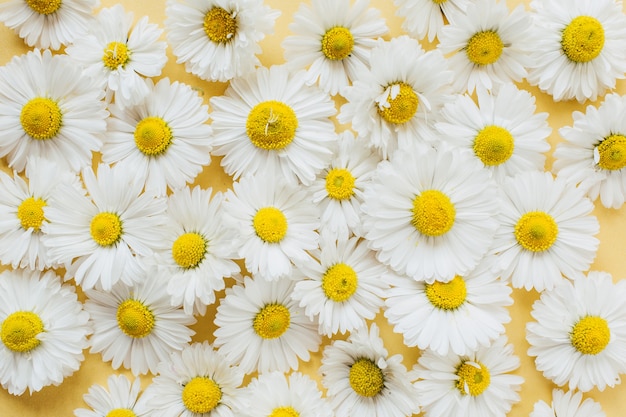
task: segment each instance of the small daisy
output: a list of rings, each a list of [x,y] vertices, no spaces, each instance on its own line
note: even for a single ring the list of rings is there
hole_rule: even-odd
[[[165,24],[168,39],[179,64],[184,63],[187,71],[205,80],[223,82],[252,72],[261,63],[255,55],[261,53],[259,42],[268,34],[273,34],[275,20],[281,13],[264,5],[262,0],[167,0],[165,11],[166,15]]]
[[[152,255],[154,250],[162,245],[162,227],[165,222],[166,199],[142,192],[143,183],[135,179],[130,166],[119,164],[112,168],[105,164],[99,164],[97,174],[91,169],[85,169],[81,175],[89,196],[69,185],[61,184],[44,209],[45,217],[50,222],[43,225],[44,243],[48,249],[48,256],[55,262],[66,264],[66,279],[74,278],[77,284],[86,290],[97,286],[107,291],[120,279],[129,285],[141,279],[143,274],[140,257]]]
[[[214,332],[215,338],[215,345],[228,360],[239,365],[245,373],[277,371],[286,372],[291,369],[297,370],[299,364],[298,360],[309,361],[311,352],[317,352],[322,339],[317,331],[317,324],[306,316],[303,309],[298,307],[297,302],[290,297],[295,283],[288,279],[270,282],[245,277],[242,285],[238,284],[226,290],[226,295],[220,302],[214,322],[217,328]]]
[[[615,94],[608,94],[599,108],[588,106],[585,113],[579,112],[573,112],[574,125],[559,129],[559,134],[566,140],[559,143],[553,155],[555,159],[553,166],[554,170],[558,175],[575,184],[587,194],[594,202],[599,196],[603,206],[616,209],[620,208],[624,203],[626,196],[626,97]]]
[[[6,270],[0,274],[0,364],[0,383],[10,394],[20,395],[28,389],[29,393],[39,391],[45,386],[61,384],[64,378],[78,370],[84,358],[83,351],[88,345],[87,336],[92,331],[88,323],[89,315],[78,300],[73,286],[63,285],[55,273],[50,271],[43,273],[26,270]]]
[[[366,417],[402,417],[419,413],[416,390],[410,382],[409,375],[402,362],[403,358],[400,354],[389,356],[385,348],[377,326],[374,322],[370,328],[364,327],[350,334],[347,341],[336,340],[324,349],[321,368],[322,383],[327,390],[327,397],[337,417],[359,416]]]
[[[378,150],[385,159],[397,148],[404,148],[420,139],[429,139],[431,126],[436,114],[449,97],[452,75],[441,52],[436,50],[425,52],[417,41],[407,36],[400,36],[388,41],[379,39],[377,45],[371,50],[369,71],[361,72],[351,86],[345,88],[342,94],[348,102],[341,106],[338,118],[340,123],[350,123],[358,133],[359,139],[365,141]]]
[[[106,119],[109,115],[102,100],[104,91],[96,87],[91,79],[83,76],[80,69],[73,64],[70,58],[64,55],[52,55],[49,50],[44,51],[34,50],[24,55],[15,57],[5,66],[0,67],[0,128],[2,132],[0,136],[0,157],[6,156],[9,167],[21,172],[25,168],[28,156],[42,157],[54,160],[57,164],[77,172],[82,168],[91,165],[92,151],[98,151],[102,145],[101,138],[106,129]]]
[[[623,46],[626,41],[626,17],[622,10],[622,4],[613,0],[598,0],[594,1],[582,0],[533,0],[530,4],[535,22],[533,26],[536,38],[533,45],[532,66],[529,70],[528,81],[553,97],[554,101],[567,100],[574,98],[580,102],[588,99],[593,101],[606,90],[614,88],[617,79],[622,79],[626,70],[626,50]]]
[[[243,174],[267,174],[269,169],[293,183],[300,181],[308,186],[315,178],[316,174],[330,162],[337,138],[331,118],[337,112],[331,98],[316,87],[306,87],[304,70],[292,75],[285,66],[273,66],[268,69],[263,67],[247,77],[233,80],[223,96],[212,97],[210,101],[213,110],[210,116],[215,136],[213,140],[214,155],[224,156],[221,163],[227,173],[237,179]]]
[[[368,70],[370,49],[376,45],[376,38],[387,34],[388,30],[384,19],[380,17],[380,11],[369,7],[369,0],[357,0],[352,6],[350,0],[314,0],[311,5],[301,4],[299,10],[293,14],[293,21],[288,28],[297,35],[286,37],[282,44],[288,66],[293,69],[307,68],[307,84],[312,85],[318,82],[321,89],[333,95],[337,94],[354,79],[358,72]]]
[[[366,320],[373,320],[384,303],[383,299],[389,287],[389,281],[392,275],[388,269],[377,261],[374,253],[367,248],[366,242],[354,237],[346,241],[337,241],[333,238],[323,238],[320,243],[321,251],[316,254],[317,260],[311,258],[311,261],[302,264],[299,268],[304,277],[296,283],[292,297],[300,302],[300,307],[305,307],[305,314],[319,322],[319,332],[330,337],[337,332],[345,333],[366,326]]]
[[[506,336],[502,336],[487,347],[481,347],[476,352],[462,356],[449,352],[446,356],[441,356],[430,350],[423,351],[412,373],[419,379],[414,384],[418,392],[418,399],[423,408],[425,417],[504,417],[511,410],[512,404],[520,401],[519,391],[524,378],[510,373],[520,367],[520,359],[513,354],[513,344],[507,344]]]
[[[562,178],[553,179],[551,173],[532,171],[506,179],[501,188],[501,211],[498,217],[500,226],[495,236],[492,251],[497,257],[497,266],[502,269],[501,274],[502,279],[511,279],[513,288],[535,289],[540,292],[546,289],[550,289],[565,276],[571,280],[582,275],[594,260],[600,241],[595,237],[599,232],[599,223],[596,217],[591,214],[594,208],[593,203],[579,190]]]
[[[77,39],[66,49],[66,53],[76,62],[84,67],[85,74],[98,80],[106,87],[109,100],[115,93],[115,102],[119,108],[137,104],[150,92],[142,77],[158,77],[167,60],[166,51],[166,43],[158,40],[163,32],[157,25],[148,23],[148,17],[144,16],[133,26],[133,12],[126,13],[122,5],[118,4],[110,8],[103,9],[99,12],[96,22],[92,25],[88,34]]]
[[[365,236],[371,248],[378,251],[377,258],[400,274],[431,283],[436,280],[449,281],[457,275],[466,275],[475,267],[491,245],[498,224],[495,217],[499,210],[496,187],[478,161],[464,152],[449,148],[435,149],[425,146],[415,146],[405,151],[397,151],[391,160],[380,162],[373,182],[366,187],[363,208],[365,213],[364,224]]]
[[[145,181],[146,189],[165,196],[168,187],[173,190],[184,187],[187,183],[191,183],[204,167],[210,164],[211,139],[212,129],[206,122],[208,118],[208,107],[191,87],[183,83],[170,82],[168,78],[163,78],[154,85],[150,80],[146,82],[148,93],[144,99],[133,106],[123,108],[116,104],[109,107],[112,115],[108,122],[108,132],[102,148],[102,160],[107,163],[129,162],[139,180]]]
[[[626,373],[626,363],[623,359],[626,351],[626,312],[623,308],[623,301],[626,296],[626,281],[614,283],[610,274],[604,272],[590,271],[587,277],[576,278],[573,282],[563,281],[553,289],[542,293],[540,299],[533,304],[531,315],[536,321],[526,324],[527,333],[526,338],[530,346],[528,354],[535,357],[535,364],[538,370],[559,386],[567,384],[570,389],[576,389],[585,392],[595,387],[600,391],[620,383],[620,374]]]
[[[91,409],[78,408],[74,410],[74,416],[79,417],[149,417],[148,409],[143,397],[140,397],[141,383],[140,379],[136,378],[132,384],[126,376],[122,375],[110,375],[107,380],[108,389],[102,385],[94,384],[88,389],[88,393],[83,395],[83,400]]]
[[[582,401],[582,393],[570,391],[566,393],[559,389],[552,390],[552,401],[550,405],[541,400],[535,403],[534,408],[529,417],[604,417],[606,416],[602,409],[600,404],[589,398]]]
[[[404,18],[401,28],[412,36],[420,40],[427,36],[429,42],[433,42],[435,36],[440,37],[442,29],[447,21],[453,16],[453,12],[463,12],[470,2],[469,0],[394,0],[394,4],[397,8],[396,15]]]
[[[85,34],[93,21],[92,11],[101,4],[99,0],[9,0],[0,5],[0,21],[13,30],[31,47],[58,50],[62,45],[66,45]]]

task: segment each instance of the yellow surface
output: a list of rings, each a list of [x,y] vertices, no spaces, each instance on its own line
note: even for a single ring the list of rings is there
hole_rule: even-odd
[[[32,395],[13,396],[0,388],[0,417],[27,417],[44,416],[51,417],[72,416],[74,408],[87,407],[81,397],[93,383],[106,384],[106,378],[113,373],[123,373],[132,377],[130,372],[122,370],[114,371],[108,363],[103,362],[99,354],[90,354],[85,350],[86,359],[80,370],[57,387],[47,387]],[[526,354],[528,347],[525,337],[525,325],[529,321],[532,304],[538,297],[538,293],[514,289],[514,304],[510,309],[512,320],[505,333],[515,346],[515,354],[521,358],[521,368],[516,372],[526,378],[521,390],[522,401],[514,406],[508,416],[513,417],[529,416],[535,402],[541,399],[549,403],[554,385],[535,369],[533,359]],[[600,247],[592,269],[606,271],[612,274],[615,280],[626,278],[623,238],[626,234],[626,206],[619,210],[605,209],[597,202],[595,212],[600,222]],[[280,43],[290,33],[287,27],[301,2],[294,0],[265,0],[266,4],[283,12],[276,22],[275,32],[262,42],[263,54],[259,56],[264,66],[283,63],[283,52]],[[549,122],[554,130],[549,140],[552,146],[545,168],[549,170],[552,164],[552,152],[559,141],[558,128],[572,123],[571,113],[575,110],[583,111],[588,103],[582,105],[574,101],[554,103],[551,97],[524,83],[519,86],[528,90],[537,98],[537,112],[550,112]],[[200,92],[207,103],[211,96],[222,94],[228,84],[205,82],[185,72],[183,65],[178,65],[168,46],[169,60],[162,75],[189,84]],[[620,417],[626,414],[626,382],[612,389],[608,387],[603,393],[595,390],[583,395],[599,402],[608,417]],[[417,348],[403,347],[401,336],[394,333],[380,314],[377,320],[387,348],[391,354],[402,353],[406,367],[411,369],[419,354]],[[164,18],[165,0],[126,0],[121,2],[127,11],[133,11],[136,19],[144,15],[149,16],[150,22],[162,23]],[[13,56],[27,52],[28,48],[14,32],[0,24],[0,65],[7,63]],[[197,179],[196,183],[224,191],[232,182],[220,167],[218,158],[213,158],[211,165],[205,169]],[[393,0],[371,0],[371,6],[380,9],[390,29],[390,33],[385,39],[403,34],[400,28],[402,19],[394,15]],[[214,340],[212,320],[216,306],[210,306],[205,317],[192,327],[197,331],[193,341]],[[321,363],[321,350],[307,363],[301,363],[300,370],[318,379],[317,370]],[[618,80],[617,91],[622,94],[626,93],[626,82]],[[528,1],[507,0],[510,9]],[[102,7],[107,7],[119,2],[111,0],[101,0]],[[143,387],[149,385],[152,375],[142,377]],[[6,161],[1,159],[0,167],[6,170]],[[422,43],[427,49],[433,46]],[[324,345],[330,341],[325,338]],[[219,292],[218,299],[224,294]]]

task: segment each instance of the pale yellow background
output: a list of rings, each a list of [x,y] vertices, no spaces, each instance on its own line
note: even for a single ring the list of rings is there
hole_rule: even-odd
[[[90,354],[85,350],[86,359],[80,370],[57,387],[47,387],[31,396],[27,393],[17,397],[0,388],[0,417],[26,417],[45,416],[50,417],[73,416],[74,408],[87,407],[81,397],[93,383],[106,384],[107,377],[113,373],[124,373],[131,376],[130,372],[122,370],[113,371],[109,363],[103,362],[99,354]],[[510,309],[512,320],[506,331],[509,340],[515,344],[515,353],[521,358],[521,368],[516,372],[525,378],[521,393],[522,401],[514,406],[508,416],[513,417],[528,416],[537,400],[550,401],[553,384],[535,370],[533,359],[525,354],[529,346],[525,340],[525,324],[531,320],[530,312],[534,301],[538,299],[538,293],[514,289],[514,304]],[[601,223],[600,239],[601,244],[592,269],[607,271],[617,280],[626,277],[626,254],[622,243],[626,232],[626,206],[619,210],[605,209],[597,202],[595,212]],[[263,53],[260,58],[264,66],[282,63],[284,59],[280,42],[290,34],[288,26],[301,1],[291,0],[265,0],[266,4],[283,12],[276,22],[275,32],[262,42]],[[553,129],[550,141],[552,148],[548,155],[546,169],[550,170],[552,163],[552,152],[559,141],[558,128],[572,123],[571,113],[575,110],[583,111],[589,103],[582,105],[576,102],[553,103],[551,97],[524,83],[520,86],[530,91],[537,99],[538,111],[550,112],[549,122]],[[162,75],[182,81],[197,89],[206,101],[212,96],[222,94],[228,84],[206,82],[186,73],[183,65],[178,65],[168,46],[169,60]],[[608,417],[620,417],[626,415],[626,383],[612,389],[608,387],[603,393],[594,390],[584,395],[600,402]],[[403,346],[401,337],[393,333],[381,313],[377,319],[387,348],[391,354],[400,353],[404,355],[404,364],[411,369],[419,354],[417,349]],[[134,11],[135,19],[148,14],[150,21],[163,25],[165,0],[121,0],[127,11]],[[27,52],[28,48],[16,34],[0,23],[0,65],[7,63],[13,56]],[[231,179],[222,171],[217,158],[213,158],[211,165],[205,169],[195,182],[204,186],[212,186],[214,190],[224,190],[232,183]],[[391,31],[386,39],[402,34],[401,25],[402,19],[394,15],[395,9],[391,0],[371,0],[371,6],[380,9]],[[194,341],[214,341],[212,319],[215,312],[215,305],[193,327],[196,332]],[[317,373],[321,359],[321,349],[309,363],[302,363],[300,369],[319,380]],[[507,5],[511,8],[529,1],[508,0]],[[626,93],[626,82],[618,81],[617,92]],[[149,385],[152,375],[142,377],[142,387]],[[102,7],[107,7],[119,2],[111,0],[102,0]],[[6,170],[6,161],[1,159],[0,167]],[[423,43],[427,49],[433,46]],[[330,343],[328,339],[324,339],[324,344]],[[343,131],[344,125],[337,128]],[[219,292],[218,299],[224,294]]]

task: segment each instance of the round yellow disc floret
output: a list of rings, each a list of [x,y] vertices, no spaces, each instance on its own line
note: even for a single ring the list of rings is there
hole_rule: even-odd
[[[462,394],[476,396],[481,394],[490,386],[490,372],[482,363],[469,361],[464,361],[457,369],[457,378],[458,376],[457,387]]]
[[[182,268],[195,268],[201,263],[205,256],[207,251],[207,242],[200,234],[193,232],[181,234],[174,242],[172,246],[172,256],[175,262]]]
[[[269,206],[270,207],[264,207],[258,210],[253,219],[253,226],[257,235],[262,240],[268,243],[279,243],[285,236],[288,229],[288,223],[285,215],[277,208]]]
[[[468,41],[465,51],[469,61],[476,65],[487,65],[494,64],[500,57],[503,51],[504,45],[498,33],[491,30],[475,33]]]
[[[513,153],[514,149],[514,138],[508,130],[499,126],[489,125],[480,130],[474,140],[473,149],[477,157],[487,166],[497,166],[507,161]]]
[[[269,415],[268,417],[299,417],[300,415],[293,407],[289,406],[285,406],[283,407],[278,407],[273,410]]]
[[[577,350],[583,354],[592,355],[598,354],[604,350],[608,344],[610,340],[611,333],[607,322],[604,318],[596,316],[586,316],[578,321],[574,326],[570,334],[570,339],[572,344]]]
[[[29,197],[22,201],[17,210],[17,216],[23,229],[28,229],[32,227],[35,231],[39,231],[44,220],[45,220],[43,207],[47,204],[45,201],[39,198]]]
[[[127,45],[123,43],[114,41],[115,42],[110,42],[104,50],[102,60],[105,66],[111,70],[116,70],[120,67],[124,68],[130,59],[129,52]]]
[[[125,408],[117,408],[110,411],[106,414],[106,417],[136,417],[136,415],[132,410]]]
[[[237,29],[237,21],[234,13],[230,13],[224,9],[219,7],[214,7],[206,13],[203,25],[204,30],[208,38],[215,43],[225,43],[231,40],[235,36]]]
[[[0,333],[2,343],[9,349],[15,352],[28,352],[39,346],[41,343],[37,336],[44,331],[44,326],[40,317],[35,313],[28,311],[18,311],[8,315],[2,323]]]
[[[350,30],[344,27],[338,26],[330,29],[323,35],[321,45],[323,54],[330,60],[341,60],[349,56],[352,51],[354,44],[354,38]]]
[[[416,196],[413,202],[412,217],[411,224],[422,234],[428,236],[440,236],[448,232],[454,224],[456,213],[454,206],[447,195],[438,190],[427,190]]]
[[[393,99],[390,94],[387,98],[387,104],[389,105],[378,106],[378,112],[381,117],[388,122],[394,124],[404,124],[413,118],[417,111],[419,101],[417,95],[411,86],[403,82],[389,85],[387,88],[394,89],[394,85],[399,87],[399,92]]]
[[[61,110],[57,102],[48,98],[38,97],[32,99],[25,104],[22,109],[20,115],[20,122],[25,133],[34,139],[43,140],[54,138],[58,133],[62,125],[62,115]]]
[[[163,154],[172,143],[173,136],[170,128],[166,122],[160,117],[146,117],[137,124],[134,134],[135,143],[138,149],[144,154],[148,156],[153,156]]]
[[[528,212],[521,216],[514,228],[514,232],[517,242],[525,249],[534,252],[541,252],[547,250],[553,245],[557,238],[558,234],[558,226],[553,217],[544,212],[538,211]]]
[[[344,263],[339,263],[328,268],[322,278],[322,288],[326,297],[335,302],[342,302],[347,300],[356,292],[358,281],[357,275],[353,268]]]
[[[596,58],[601,52],[604,46],[605,40],[605,35],[603,26],[596,18],[588,16],[576,16],[563,30],[561,42],[563,52],[569,60],[578,63],[586,63]]]
[[[25,3],[34,11],[40,14],[45,15],[49,15],[55,12],[60,8],[62,4],[62,0],[25,0]]]
[[[356,393],[364,397],[373,397],[379,394],[384,389],[384,376],[382,371],[372,360],[365,358],[360,358],[354,362],[350,369],[349,376],[350,385]]]
[[[599,158],[597,165],[602,168],[608,170],[620,170],[626,166],[626,136],[619,134],[614,134],[605,138],[596,148]]]
[[[222,391],[218,384],[213,380],[207,377],[195,377],[184,386],[182,394],[182,401],[184,406],[190,411],[194,413],[201,414],[207,413],[214,409],[219,403],[222,397]]]
[[[122,233],[122,222],[117,214],[108,212],[100,212],[93,217],[90,224],[90,233],[93,240],[101,246],[109,246],[115,244],[121,239]]]
[[[155,324],[155,318],[153,313],[144,304],[137,300],[131,299],[127,299],[118,305],[116,316],[119,328],[128,336],[136,338],[141,338],[145,337],[151,333]]]
[[[465,302],[467,294],[467,290],[465,282],[460,276],[456,275],[452,280],[446,283],[436,281],[431,284],[426,284],[425,289],[425,294],[432,305],[440,309],[447,310],[453,310],[458,308]]]
[[[280,150],[285,148],[293,141],[298,124],[298,120],[293,109],[286,104],[278,101],[271,100],[257,104],[250,112],[247,118],[246,125],[246,133],[253,145],[261,149],[268,150]]]
[[[327,173],[325,185],[329,197],[338,200],[343,200],[351,198],[354,194],[355,179],[351,172],[343,168],[333,168]]]
[[[279,337],[289,328],[291,315],[289,309],[285,306],[281,304],[268,304],[261,309],[254,318],[253,327],[257,335],[264,339],[274,339]]]

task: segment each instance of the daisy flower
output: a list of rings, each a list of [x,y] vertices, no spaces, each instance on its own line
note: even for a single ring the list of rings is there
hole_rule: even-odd
[[[472,417],[476,416],[503,417],[511,410],[512,404],[520,401],[519,391],[524,378],[510,373],[520,367],[519,358],[513,354],[513,344],[507,344],[506,336],[501,336],[488,347],[481,347],[475,352],[465,355],[457,355],[451,352],[442,356],[429,349],[423,352],[412,372],[419,379],[414,383],[425,417]]]
[[[467,6],[470,2],[469,0],[394,0],[393,3],[397,8],[396,15],[404,18],[401,28],[412,36],[420,40],[427,36],[429,42],[433,42],[435,36],[439,37],[446,21],[450,19],[453,15],[453,11],[464,11]]]
[[[596,217],[591,214],[594,208],[593,203],[579,190],[562,178],[553,179],[552,174],[545,172],[531,171],[506,179],[501,188],[501,211],[498,217],[500,226],[495,236],[491,252],[497,256],[496,267],[502,269],[501,274],[502,279],[511,279],[513,288],[536,289],[539,293],[545,289],[550,289],[565,276],[570,279],[581,276],[589,267],[595,258],[599,243],[595,235],[599,234],[599,223]]]
[[[224,220],[227,225],[239,231],[236,244],[239,256],[245,259],[245,266],[248,272],[266,280],[275,280],[291,274],[293,263],[298,264],[309,259],[307,251],[318,248],[318,240],[319,212],[316,206],[310,203],[311,197],[304,188],[284,184],[278,176],[267,174],[262,176],[249,176],[233,184],[233,189],[226,192],[226,200],[224,204]]]
[[[536,113],[535,99],[528,91],[518,89],[514,84],[504,84],[496,94],[482,90],[477,91],[478,104],[476,104],[469,95],[459,95],[454,102],[446,104],[440,114],[440,121],[435,124],[443,139],[454,146],[467,149],[478,158],[499,184],[507,177],[522,172],[537,170],[543,171],[546,158],[545,154],[551,149],[547,140],[552,130],[547,121],[548,113]]]
[[[587,277],[576,278],[573,282],[564,281],[552,289],[542,293],[540,299],[533,304],[531,315],[536,320],[526,324],[526,338],[530,346],[528,354],[535,357],[536,368],[557,385],[561,386],[567,384],[570,390],[575,389],[585,392],[595,387],[600,391],[620,383],[620,374],[626,373],[626,364],[623,359],[626,351],[626,313],[623,308],[623,301],[626,294],[626,281],[614,283],[610,274],[604,272],[590,271]]]
[[[56,50],[65,45],[84,35],[93,23],[92,11],[100,5],[100,0],[10,0],[0,4],[0,21],[13,30],[31,47]]]
[[[600,404],[589,398],[582,401],[582,393],[570,391],[566,393],[559,389],[552,390],[552,401],[550,405],[541,400],[535,403],[534,408],[529,417],[604,417],[606,416],[602,409]]]
[[[559,129],[559,133],[564,140],[558,144],[553,154],[554,158],[553,169],[559,176],[571,181],[584,191],[588,197],[595,201],[599,195],[602,206],[618,209],[623,205],[626,197],[626,152],[626,98],[615,94],[608,94],[599,108],[588,106],[585,114],[577,111],[573,113],[574,125]]]
[[[87,297],[85,308],[90,314],[94,332],[90,339],[90,353],[102,353],[103,362],[112,361],[113,370],[122,366],[136,375],[156,372],[159,362],[166,359],[172,351],[180,351],[195,332],[188,327],[196,322],[194,317],[185,313],[179,306],[172,306],[163,282],[157,278],[151,277],[131,287],[120,281],[108,291],[94,289],[85,291]]]
[[[615,88],[616,79],[624,78],[626,70],[626,50],[623,46],[626,41],[626,17],[623,12],[621,3],[613,0],[599,0],[591,2],[586,0],[533,0],[530,4],[535,22],[533,26],[536,38],[533,45],[532,64],[529,70],[528,81],[553,97],[554,101],[567,100],[574,98],[580,102],[588,99],[593,101],[607,89]]]
[[[244,277],[243,285],[239,284],[227,289],[225,297],[221,299],[214,321],[217,328],[214,332],[216,348],[230,361],[239,365],[244,373],[277,371],[286,372],[292,369],[297,371],[299,359],[307,362],[310,358],[310,352],[317,352],[322,339],[317,331],[317,324],[306,316],[303,309],[298,307],[297,302],[290,297],[295,283],[288,279],[270,282]]]
[[[130,107],[122,107],[116,104],[110,106],[111,117],[108,121],[108,130],[102,150],[102,160],[107,163],[129,162],[139,180],[145,183],[146,189],[154,192],[159,195],[165,195],[168,187],[173,190],[181,188],[194,181],[195,177],[211,162],[211,128],[206,122],[208,118],[208,107],[191,87],[183,83],[172,82],[167,78],[163,78],[154,85],[151,80],[147,80],[148,93],[143,100]]]
[[[466,153],[450,148],[435,149],[425,146],[413,146],[407,150],[396,152],[390,161],[384,161],[379,164],[375,177],[365,190],[363,209],[365,213],[364,228],[370,248],[378,251],[377,258],[398,273],[419,280],[425,280],[429,283],[438,280],[445,282],[452,280],[457,275],[465,275],[475,268],[490,247],[498,224],[495,217],[499,209],[495,185],[479,162]]]
[[[357,132],[360,140],[364,140],[380,152],[384,159],[398,147],[403,148],[420,139],[429,139],[429,132],[435,115],[449,98],[450,86],[452,75],[442,54],[437,50],[426,52],[415,39],[403,35],[388,41],[380,39],[370,54],[370,70],[360,73],[351,86],[345,88],[342,94],[348,102],[341,106],[338,118],[340,123],[350,123]]]
[[[91,409],[78,408],[74,410],[75,417],[100,417],[104,416],[119,417],[149,417],[148,409],[145,403],[143,396],[139,396],[141,389],[141,380],[137,377],[132,384],[126,376],[122,375],[110,375],[107,380],[107,384],[108,388],[97,384],[92,385],[88,390],[88,393],[83,395],[83,400]]]
[[[167,60],[165,42],[159,40],[163,31],[155,24],[148,23],[148,17],[144,16],[133,26],[133,12],[126,13],[122,5],[118,4],[110,8],[104,8],[99,12],[95,24],[91,26],[89,33],[77,39],[65,51],[74,61],[83,66],[85,74],[99,81],[106,88],[108,101],[115,95],[115,102],[118,107],[127,107],[141,102],[150,91],[142,77],[158,77]]]
[[[88,345],[87,336],[92,331],[88,323],[89,315],[83,309],[72,286],[62,284],[54,272],[50,271],[44,273],[26,270],[6,270],[0,274],[0,364],[0,383],[10,394],[20,395],[28,389],[30,393],[39,391],[45,386],[61,384],[64,378],[78,370],[84,358],[83,351]]]
[[[105,164],[99,164],[97,174],[91,169],[85,169],[81,175],[89,196],[67,184],[61,184],[45,208],[44,213],[49,222],[41,226],[45,235],[44,244],[48,250],[48,255],[53,261],[66,264],[66,279],[74,278],[84,291],[96,286],[108,291],[119,279],[130,285],[144,277],[140,257],[152,255],[154,250],[162,245],[162,227],[165,222],[166,200],[142,191],[144,183],[137,181],[128,165],[117,165],[112,168]]]
[[[210,116],[212,120],[214,155],[224,156],[221,163],[227,174],[238,178],[243,174],[267,174],[269,169],[293,183],[300,181],[308,186],[315,178],[317,173],[330,162],[336,141],[336,134],[330,117],[336,114],[336,110],[331,98],[316,87],[306,87],[304,70],[291,75],[284,65],[258,69],[254,74],[232,81],[223,96],[211,97],[210,102],[213,110]]]
[[[366,320],[373,320],[384,303],[383,298],[389,287],[389,281],[392,275],[388,269],[377,261],[374,253],[367,248],[367,243],[354,237],[349,240],[339,241],[326,237],[321,240],[319,253],[315,253],[317,258],[304,263],[298,268],[303,276],[295,285],[292,298],[299,301],[300,307],[305,307],[305,314],[319,322],[319,332],[330,337],[337,332],[350,332],[366,325]]]
[[[357,0],[352,6],[350,0],[314,0],[311,5],[301,4],[288,28],[296,35],[286,37],[282,43],[287,64],[291,69],[300,69],[307,68],[307,85],[318,83],[321,89],[332,95],[336,95],[355,78],[359,71],[368,70],[370,50],[377,44],[375,39],[388,33],[388,29],[378,9],[369,8],[369,0]]]
[[[259,42],[268,34],[273,34],[275,20],[281,13],[264,5],[262,0],[167,0],[165,11],[166,15],[165,24],[167,37],[179,64],[184,63],[187,71],[205,80],[224,82],[251,72],[261,63],[255,55],[261,53]]]
[[[24,55],[15,57],[5,66],[0,67],[0,128],[3,132],[0,136],[0,157],[6,157],[8,166],[20,172],[25,168],[28,156],[48,158],[64,168],[77,172],[83,167],[90,166],[92,158],[92,151],[98,151],[102,145],[101,138],[106,129],[106,119],[109,115],[102,100],[105,91],[96,87],[91,79],[83,76],[80,69],[65,55],[52,55],[49,50],[44,51],[34,50]]]
[[[368,417],[402,417],[419,413],[416,390],[410,382],[409,375],[402,362],[402,355],[398,354],[390,356],[385,348],[377,326],[374,322],[370,328],[363,327],[350,334],[347,341],[336,340],[324,349],[321,368],[322,383],[327,390],[327,397],[337,417],[359,416]]]

